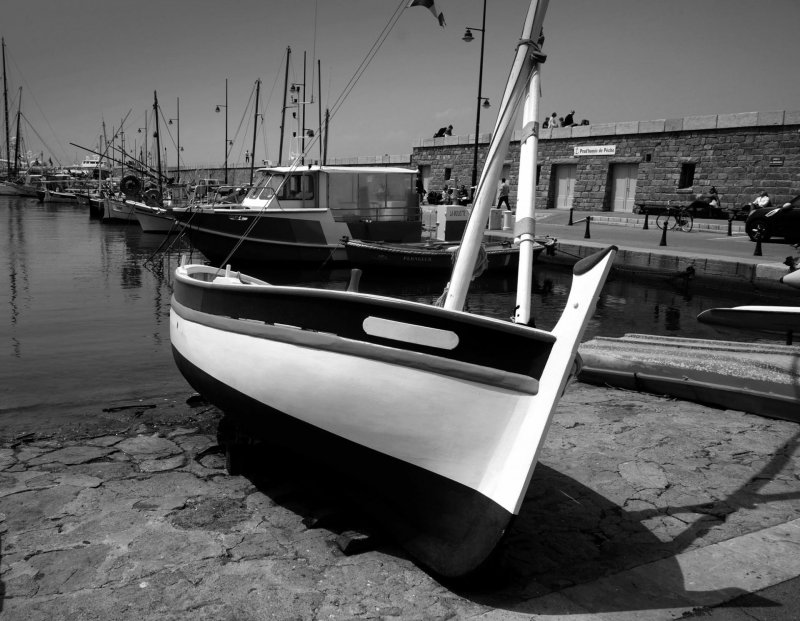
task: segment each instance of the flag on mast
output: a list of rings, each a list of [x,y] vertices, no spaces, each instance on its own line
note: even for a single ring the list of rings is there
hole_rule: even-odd
[[[414,6],[422,6],[428,8],[437,19],[441,27],[445,27],[445,20],[442,12],[436,8],[434,0],[411,0],[407,6],[408,9]]]

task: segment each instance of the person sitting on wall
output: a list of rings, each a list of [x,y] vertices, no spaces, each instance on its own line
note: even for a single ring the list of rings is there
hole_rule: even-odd
[[[542,124],[542,129],[546,129],[549,128],[549,117],[545,117],[545,118]]]
[[[434,135],[434,138],[447,136],[451,136],[453,127],[452,125],[448,125],[450,126],[440,128]]]
[[[574,116],[575,112],[573,109],[572,111],[564,117],[563,127],[570,127],[574,125]]]

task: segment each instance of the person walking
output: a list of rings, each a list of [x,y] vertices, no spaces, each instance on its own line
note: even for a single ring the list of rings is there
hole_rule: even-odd
[[[502,206],[505,202],[507,209],[511,210],[509,199],[510,189],[508,184],[505,178],[502,178],[499,193],[498,199],[497,208],[502,208]]]

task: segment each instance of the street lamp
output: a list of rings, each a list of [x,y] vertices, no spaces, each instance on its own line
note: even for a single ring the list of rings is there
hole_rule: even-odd
[[[228,115],[228,81],[226,78],[225,83],[225,104],[216,105],[215,112],[220,113],[220,108],[225,107],[225,153],[224,176],[224,182],[227,186],[228,180]]]
[[[486,0],[484,0],[483,5],[482,28],[468,27],[462,39],[466,42],[471,42],[474,38],[472,34],[472,29],[481,32],[481,43],[477,100],[476,109],[476,122],[474,146],[472,174],[472,192],[474,201],[474,194],[477,183],[478,149],[479,140],[480,118],[481,107],[489,108],[489,100],[481,95],[482,87],[482,80],[484,56],[485,29],[486,13]]]
[[[179,98],[177,98],[177,117],[173,120],[172,118],[168,119],[168,124],[172,125],[174,120],[176,121],[177,125],[177,145],[176,149],[177,157],[177,168],[175,180],[178,183],[180,179],[180,154],[181,150],[180,143],[180,111]]]

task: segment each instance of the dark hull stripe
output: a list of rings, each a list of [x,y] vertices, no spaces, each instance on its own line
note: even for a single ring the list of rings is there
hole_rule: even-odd
[[[420,468],[352,442],[286,415],[230,388],[192,364],[173,348],[176,364],[193,388],[226,413],[252,428],[252,433],[278,443],[296,453],[342,475],[342,487],[351,491],[353,501],[419,562],[443,576],[453,577],[465,575],[477,567],[490,555],[513,515],[475,490]]]
[[[298,327],[306,331],[332,334],[342,338],[395,348],[399,346],[397,341],[366,333],[363,326],[365,318],[372,317],[453,332],[458,336],[458,345],[450,351],[415,343],[402,343],[402,350],[427,354],[525,376],[539,381],[555,339],[550,333],[523,326],[466,313],[456,313],[436,307],[373,296],[329,290],[294,287],[214,287],[211,283],[189,282],[176,278],[174,285],[174,300],[182,306],[210,315]]]
[[[341,338],[335,335],[269,324],[258,323],[203,313],[189,309],[173,299],[171,309],[185,320],[229,333],[237,333],[259,339],[281,342],[312,349],[373,360],[390,364],[419,369],[428,372],[532,395],[538,392],[538,381],[529,377],[483,366],[399,348],[391,348],[362,341]]]

